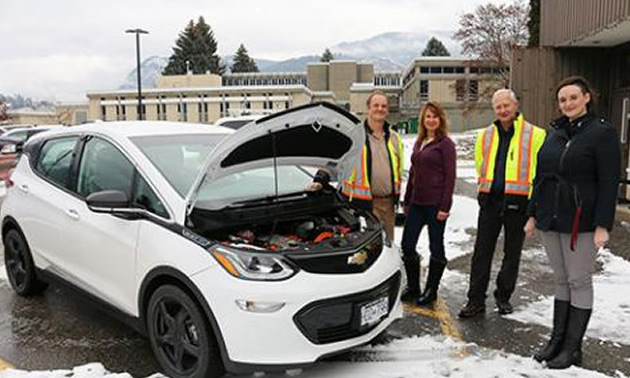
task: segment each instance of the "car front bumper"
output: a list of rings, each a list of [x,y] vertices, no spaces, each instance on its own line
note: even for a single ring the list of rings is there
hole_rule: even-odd
[[[401,277],[399,253],[392,248],[385,247],[380,256],[366,272],[351,274],[315,274],[301,271],[291,278],[284,281],[269,282],[249,281],[234,278],[218,267],[206,270],[193,276],[193,280],[204,296],[214,316],[221,335],[219,339],[228,361],[237,364],[253,365],[265,367],[310,364],[321,358],[368,342],[380,333],[396,319],[402,317],[402,306],[400,301]],[[361,309],[384,297],[388,297],[388,313],[380,321],[361,326]],[[237,300],[270,303],[283,303],[283,308],[271,313],[257,313],[244,310],[236,304]]]

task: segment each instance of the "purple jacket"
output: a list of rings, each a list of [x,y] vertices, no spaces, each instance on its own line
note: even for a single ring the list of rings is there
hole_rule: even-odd
[[[440,211],[449,212],[451,207],[456,175],[456,151],[454,142],[448,137],[442,137],[429,143],[424,149],[420,150],[420,143],[415,143],[411,159],[411,167],[408,178],[404,201],[405,205],[413,204],[420,205],[437,206]]]

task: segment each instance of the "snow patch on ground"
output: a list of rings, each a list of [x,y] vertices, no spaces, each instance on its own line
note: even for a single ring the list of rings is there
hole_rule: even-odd
[[[309,378],[337,377],[352,378],[430,378],[448,377],[452,378],[539,377],[559,378],[568,377],[600,378],[609,376],[575,367],[564,370],[555,371],[546,369],[540,364],[529,358],[481,348],[473,344],[467,344],[442,336],[423,336],[402,339],[383,345],[362,347],[357,350],[371,360],[363,361],[318,363],[305,370],[293,370],[283,374],[268,374],[263,377],[277,378],[290,376],[294,377]],[[93,363],[68,370],[40,371],[29,372],[17,370],[7,370],[0,373],[0,378],[127,378],[132,377],[127,373],[110,373],[99,363]],[[621,373],[617,373],[617,378],[628,378]],[[152,378],[163,377],[155,373]]]
[[[630,287],[630,263],[622,258],[613,254],[607,249],[602,249],[598,256],[598,261],[602,264],[603,270],[594,276],[594,311],[587,332],[587,336],[603,340],[629,345],[630,341],[630,296],[625,295]],[[552,319],[553,297],[549,296],[541,296],[538,301],[529,304],[508,316],[513,319],[525,323],[535,323],[550,327]]]

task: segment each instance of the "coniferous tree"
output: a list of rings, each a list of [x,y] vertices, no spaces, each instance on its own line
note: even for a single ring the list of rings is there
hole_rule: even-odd
[[[427,43],[426,47],[422,53],[422,56],[450,56],[449,52],[442,42],[434,37],[432,37]]]
[[[260,72],[256,64],[255,60],[250,57],[246,48],[241,44],[235,54],[233,59],[233,63],[231,67],[231,73],[246,72]]]
[[[187,68],[195,74],[201,74],[207,72],[222,75],[225,71],[225,66],[221,64],[220,58],[217,54],[217,43],[210,27],[205,21],[203,17],[199,17],[198,22],[190,21],[184,31],[180,33],[173,50],[173,54],[169,57],[169,62],[162,73],[165,75],[179,75],[187,73]]]
[[[332,52],[327,48],[326,48],[320,59],[321,62],[329,62],[333,60],[334,60],[334,56]]]
[[[529,33],[528,47],[535,47],[539,46],[540,24],[540,0],[530,0],[529,19],[527,24]]]

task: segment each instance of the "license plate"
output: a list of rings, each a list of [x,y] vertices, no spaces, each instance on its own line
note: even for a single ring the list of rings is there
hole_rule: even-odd
[[[360,327],[368,326],[377,322],[380,321],[383,316],[387,315],[388,311],[388,302],[389,302],[387,297],[382,297],[373,301],[361,306],[360,311],[361,316],[361,320]]]

